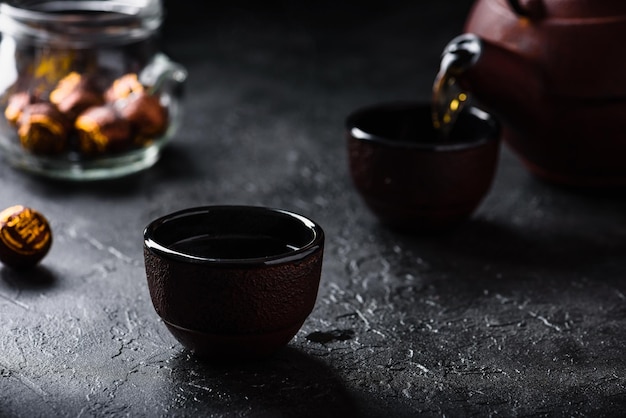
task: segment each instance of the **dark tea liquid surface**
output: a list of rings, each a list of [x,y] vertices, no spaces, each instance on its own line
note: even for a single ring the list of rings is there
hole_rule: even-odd
[[[202,235],[188,238],[174,243],[171,247],[173,250],[194,256],[215,259],[241,259],[260,258],[278,255],[288,253],[298,248],[274,237],[266,236],[235,235],[221,236],[216,236]]]

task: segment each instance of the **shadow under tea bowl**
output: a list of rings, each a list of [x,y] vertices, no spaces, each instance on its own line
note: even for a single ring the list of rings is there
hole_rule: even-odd
[[[433,127],[431,103],[410,101],[381,103],[355,110],[346,119],[346,135],[350,173],[354,185],[367,207],[385,224],[396,229],[407,231],[426,231],[447,230],[470,217],[490,189],[495,173],[499,151],[500,127],[496,120],[489,114],[475,107],[465,107],[460,113],[449,134],[445,137]]]
[[[316,301],[321,272],[325,233],[317,223],[300,215],[285,210],[253,206],[206,206],[187,209],[169,214],[151,222],[144,230],[144,255],[147,280],[153,306],[173,336],[184,346],[198,356],[215,358],[256,359],[269,356],[288,343],[295,335],[311,312]]]

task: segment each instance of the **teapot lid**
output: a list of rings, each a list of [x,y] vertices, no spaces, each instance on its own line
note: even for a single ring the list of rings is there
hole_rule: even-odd
[[[515,0],[495,0],[498,2],[513,9],[517,14],[530,17],[538,17],[562,19],[586,19],[613,18],[626,15],[626,1],[622,0]]]

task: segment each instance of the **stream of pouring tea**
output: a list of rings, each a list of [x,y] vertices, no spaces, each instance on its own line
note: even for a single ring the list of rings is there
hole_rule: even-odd
[[[435,128],[441,135],[443,140],[449,139],[451,131],[463,107],[467,105],[469,97],[467,93],[462,91],[448,65],[442,65],[440,70],[436,76],[433,86],[432,109],[432,121]]]

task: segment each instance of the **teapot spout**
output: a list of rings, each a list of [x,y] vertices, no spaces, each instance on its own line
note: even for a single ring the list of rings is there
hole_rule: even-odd
[[[446,73],[455,76],[463,74],[474,66],[481,56],[483,47],[482,41],[477,35],[467,34],[459,35],[448,43],[443,52],[441,58],[440,73]]]
[[[541,94],[541,79],[534,63],[521,55],[496,44],[486,41],[471,33],[467,33],[457,37],[450,41],[443,51],[439,76],[445,74],[455,82],[461,90],[468,92],[472,99],[476,104],[494,114],[507,124],[514,128],[518,126],[527,126],[529,120],[537,120],[541,116],[534,114],[535,108]]]

